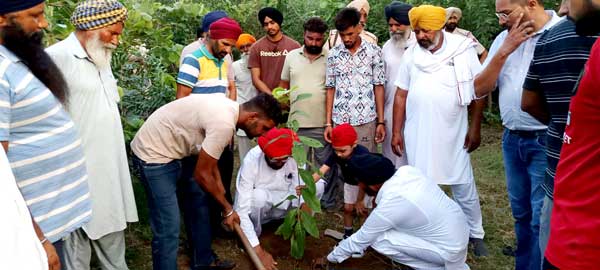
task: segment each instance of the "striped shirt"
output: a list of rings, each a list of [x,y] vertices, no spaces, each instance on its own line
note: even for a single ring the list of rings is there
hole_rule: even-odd
[[[533,59],[523,86],[524,89],[537,92],[544,96],[550,118],[547,131],[546,152],[548,163],[545,180],[542,186],[548,197],[553,198],[554,177],[563,141],[563,137],[573,90],[583,67],[589,56],[590,50],[597,37],[583,37],[575,34],[575,24],[568,19],[564,19],[542,35],[536,45]]]
[[[12,52],[0,45],[0,141],[9,141],[8,159],[20,190],[32,215],[50,242],[55,242],[83,225],[91,216],[91,204],[84,155],[78,134],[70,117],[47,87],[33,75],[30,71]]]
[[[205,44],[202,47],[185,57],[180,67],[177,79],[177,83],[192,88],[192,93],[197,94],[224,93],[225,95],[228,85],[228,80],[227,76],[228,72],[228,66],[224,59],[216,59],[207,49]]]

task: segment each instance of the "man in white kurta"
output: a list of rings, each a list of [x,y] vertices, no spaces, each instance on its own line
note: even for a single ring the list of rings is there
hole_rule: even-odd
[[[92,203],[92,220],[64,241],[65,262],[64,269],[89,269],[92,249],[96,254],[103,269],[126,269],[124,230],[129,222],[137,222],[138,218],[126,152],[118,105],[120,99],[117,88],[117,82],[112,73],[110,66],[111,53],[118,43],[118,36],[122,33],[126,11],[118,2],[110,0],[94,6],[92,1],[84,1],[78,5],[73,18],[109,13],[114,14],[106,20],[111,24],[95,29],[92,24],[80,24],[81,20],[73,22],[77,30],[64,40],[47,49],[66,79],[69,91],[68,110],[78,130],[83,144],[89,178],[90,191]]]
[[[403,127],[403,136],[408,164],[419,169],[428,177],[440,185],[449,185],[456,201],[467,217],[470,229],[470,236],[475,248],[475,254],[484,256],[488,253],[482,240],[484,236],[480,204],[469,156],[469,152],[478,146],[482,104],[472,100],[473,77],[481,71],[481,66],[474,48],[475,44],[471,39],[441,31],[445,16],[445,9],[436,7],[430,8],[414,7],[410,12],[412,25],[417,37],[418,46],[411,47],[404,53],[395,84],[399,88],[396,98],[400,108],[405,108],[401,113],[394,116],[395,125],[394,129]],[[419,24],[431,20],[428,16],[440,16],[437,25]],[[473,103],[473,120],[470,129],[468,118],[469,111],[468,106]]]
[[[274,128],[258,139],[258,145],[248,152],[240,168],[236,183],[236,192],[234,206],[235,211],[239,214],[241,228],[251,244],[265,265],[269,267],[273,262],[271,255],[261,247],[258,237],[262,231],[262,225],[274,220],[283,219],[289,210],[304,202],[299,200],[285,201],[288,196],[297,194],[296,188],[305,184],[298,175],[298,166],[295,160],[290,156],[292,149],[295,133],[288,129],[278,129]],[[319,200],[324,190],[325,181],[320,179],[317,183],[317,196]]]
[[[447,269],[458,270],[469,269],[466,261],[469,231],[466,219],[459,206],[452,200],[429,178],[425,176],[416,168],[409,166],[403,166],[387,181],[375,188],[369,184],[368,189],[379,189],[375,201],[377,205],[359,230],[348,238],[340,242],[327,257],[328,262],[339,263],[349,258],[355,253],[361,253],[370,246],[378,252],[401,264],[407,265],[415,269]],[[361,181],[363,185],[367,184]]]
[[[36,235],[29,210],[18,188],[5,152],[0,150],[0,190],[2,190],[2,196],[0,196],[0,215],[4,220],[0,225],[0,238],[4,242],[0,246],[0,269],[15,269],[44,270],[48,269],[48,260],[40,239]],[[52,245],[46,239],[43,244]]]
[[[398,68],[405,50],[417,43],[414,34],[410,28],[410,24],[408,16],[408,12],[413,6],[395,1],[385,7],[385,14],[388,24],[390,35],[390,39],[382,46],[382,53],[385,66],[385,75],[386,79],[385,88],[385,96],[384,115],[386,120],[391,121],[393,117],[394,98],[397,88],[395,84],[396,78],[398,74]],[[384,156],[392,161],[397,168],[407,164],[406,155],[398,156],[392,150],[391,145],[392,123],[386,124],[386,135],[382,148],[382,152]]]

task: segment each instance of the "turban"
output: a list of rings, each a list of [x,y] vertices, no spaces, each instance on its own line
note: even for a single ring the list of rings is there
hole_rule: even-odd
[[[456,14],[456,15],[459,21],[460,20],[462,16],[462,12],[460,8],[454,7],[450,7],[446,8],[446,20],[447,20],[453,15],[451,14]]]
[[[213,11],[208,13],[204,15],[202,22],[202,31],[204,32],[208,32],[211,24],[217,21],[222,18],[227,17],[227,13],[225,11],[217,10],[218,11]]]
[[[395,165],[390,160],[378,153],[367,153],[363,154],[355,155],[348,161],[348,166],[349,170],[358,181],[368,185],[374,185],[383,183],[392,177],[396,171]]]
[[[72,24],[79,30],[93,30],[109,26],[116,23],[125,21],[127,17],[127,10],[123,4],[115,0],[87,0],[78,4],[71,18]]]
[[[256,42],[256,41],[255,37],[249,34],[245,33],[239,36],[237,41],[236,43],[236,47],[239,49],[243,46],[247,44]]]
[[[215,40],[224,39],[232,39],[237,41],[238,38],[242,32],[240,25],[234,20],[230,18],[225,17],[218,20],[210,25],[209,31],[211,39]]]
[[[346,7],[350,8],[351,7],[356,9],[360,12],[361,10],[365,10],[367,16],[370,10],[370,6],[367,0],[353,0],[353,1],[349,3]]]
[[[281,26],[283,21],[283,14],[278,10],[274,8],[270,7],[266,7],[262,9],[261,9],[258,14],[258,18],[260,22],[261,26],[264,22],[266,16],[270,18]]]
[[[273,128],[257,139],[258,144],[261,149],[268,158],[275,158],[286,157],[291,155],[294,141],[299,141],[297,136],[295,132],[289,129],[285,128],[277,129],[279,128]]]
[[[26,10],[35,6],[45,1],[43,0],[3,0],[0,4],[0,13],[1,15],[19,11]]]
[[[334,147],[338,147],[349,146],[354,145],[357,141],[358,136],[354,128],[349,124],[345,123],[335,127],[332,131],[331,138],[332,144]]]
[[[410,10],[411,8],[412,10],[412,5],[403,3],[401,2],[395,1],[385,7],[384,11],[385,11],[386,20],[389,21],[390,18],[392,18],[399,23],[405,25],[410,25],[410,22],[408,14]]]
[[[420,5],[422,6],[412,8],[409,12],[409,17],[411,26],[413,29],[418,28],[426,30],[440,30],[444,27],[445,23],[446,12],[444,8],[430,5]]]

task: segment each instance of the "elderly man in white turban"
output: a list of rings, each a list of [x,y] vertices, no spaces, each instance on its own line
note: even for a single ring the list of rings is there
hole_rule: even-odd
[[[363,39],[368,42],[376,45],[378,44],[378,40],[377,36],[370,32],[365,30],[369,12],[370,10],[370,6],[367,0],[353,0],[345,7],[350,7],[354,8],[359,11],[361,15],[360,20],[360,26],[362,30],[359,35]],[[327,50],[330,50],[338,44],[342,43],[341,37],[336,29],[334,29],[329,32],[329,37],[326,43]]]
[[[398,73],[398,68],[405,50],[416,43],[416,38],[410,27],[410,23],[408,13],[412,6],[398,1],[394,1],[383,9],[389,27],[390,39],[383,45],[382,52],[385,68],[385,75],[386,79],[385,88],[385,98],[384,113],[385,117],[389,122],[393,117],[394,97],[397,89],[395,83]],[[382,148],[384,156],[392,161],[396,168],[407,164],[406,155],[398,156],[392,151],[391,144],[391,136],[387,135],[385,138]],[[392,126],[390,122],[386,127],[386,134],[392,134]]]
[[[470,229],[470,240],[474,246],[474,252],[477,257],[488,254],[483,241],[484,234],[480,204],[470,161],[469,153],[477,148],[480,142],[480,126],[484,104],[482,100],[474,100],[474,78],[482,69],[475,50],[475,43],[470,39],[442,31],[445,21],[445,10],[440,7],[423,5],[411,9],[409,13],[410,23],[417,38],[418,46],[410,47],[403,56],[395,83],[398,88],[396,92],[394,107],[392,149],[397,155],[403,155],[403,149],[405,144],[408,164],[418,168],[429,178],[441,185],[450,185],[455,200],[466,215]],[[471,126],[468,121],[469,108],[471,112]]]
[[[462,9],[455,7],[447,7],[446,10],[446,24],[444,30],[447,32],[464,36],[473,40],[476,44],[475,48],[479,57],[480,62],[484,62],[486,58],[488,53],[486,49],[476,38],[470,31],[457,27],[462,17]]]
[[[89,269],[92,252],[96,254],[102,269],[126,269],[124,230],[129,222],[134,222],[138,220],[118,106],[119,98],[116,81],[111,70],[111,56],[119,41],[127,14],[127,9],[116,0],[89,0],[79,3],[70,19],[76,29],[69,37],[47,49],[48,52],[67,79],[67,86],[70,93],[67,110],[71,115],[81,138],[85,154],[92,205],[92,220],[66,238],[63,247],[65,259],[64,269]]]

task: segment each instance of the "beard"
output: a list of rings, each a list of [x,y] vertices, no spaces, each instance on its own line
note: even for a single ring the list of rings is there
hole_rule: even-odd
[[[457,28],[457,24],[455,23],[448,23],[447,25],[446,23],[445,29],[450,32],[452,32]]]
[[[41,81],[65,107],[68,97],[67,85],[62,73],[45,50],[42,42],[44,34],[42,31],[27,34],[18,23],[11,20],[9,25],[5,27],[1,33],[2,41],[4,46],[18,57],[29,69],[34,76]]]
[[[583,36],[588,36],[595,35],[600,33],[600,19],[600,10],[596,10],[590,7],[590,12],[576,21],[576,34]]]
[[[101,70],[110,69],[111,65],[112,54],[116,47],[115,45],[110,43],[106,44],[100,40],[100,32],[94,32],[90,40],[86,43],[85,48],[88,55],[97,67]]]
[[[315,55],[321,54],[322,50],[322,47],[316,46],[305,46],[306,51],[310,54]]]
[[[394,32],[390,31],[390,37],[395,48],[403,49],[406,48],[407,41],[409,37],[411,32],[407,30],[408,31],[398,31]]]
[[[433,40],[433,41],[426,39],[419,40],[417,41],[421,47],[430,51],[434,49],[439,43],[441,38],[441,31],[439,32],[437,32]]]

